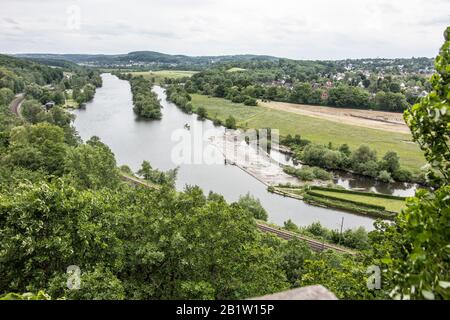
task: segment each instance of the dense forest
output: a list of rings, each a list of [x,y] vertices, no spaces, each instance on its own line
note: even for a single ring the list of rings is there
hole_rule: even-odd
[[[435,190],[418,190],[416,196],[407,200],[407,208],[397,216],[393,224],[376,221],[374,230],[367,235],[366,244],[354,255],[339,254],[331,251],[316,253],[300,240],[286,241],[258,231],[254,218],[265,219],[264,213],[252,197],[243,198],[236,203],[227,203],[221,195],[211,193],[206,196],[197,186],[187,186],[182,193],[173,188],[174,173],[168,174],[157,172],[146,161],[136,174],[152,183],[152,187],[133,185],[123,181],[112,151],[95,136],[83,143],[72,128],[71,118],[64,110],[44,111],[49,116],[22,119],[10,111],[9,105],[15,94],[30,86],[41,89],[50,83],[54,89],[65,83],[63,71],[20,59],[1,60],[0,141],[0,293],[44,292],[53,298],[82,299],[232,299],[247,298],[312,284],[322,284],[342,299],[371,299],[388,298],[421,299],[450,299],[448,250],[450,206],[448,130],[449,116],[448,111],[450,47],[450,27],[445,34],[446,41],[435,64],[437,73],[431,78],[432,93],[406,112],[405,117],[415,139],[424,151],[426,158],[437,174],[430,174]],[[378,291],[367,288],[367,268],[373,264],[382,268],[382,285]],[[70,275],[65,271],[72,265],[80,266],[82,287],[72,291],[67,285]],[[84,68],[79,75],[75,69],[71,77],[89,83],[97,76]],[[27,93],[27,101],[39,98]],[[287,228],[296,228],[287,221]],[[200,74],[193,82],[203,78]],[[310,231],[321,230],[317,226]]]

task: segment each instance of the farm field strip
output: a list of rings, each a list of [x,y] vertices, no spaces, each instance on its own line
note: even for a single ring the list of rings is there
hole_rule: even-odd
[[[130,72],[132,75],[137,76],[142,75],[145,79],[151,78],[155,78],[156,83],[160,83],[164,78],[178,79],[186,77],[190,77],[196,73],[196,71],[173,70],[172,70],[162,70],[158,71],[146,71]]]
[[[410,132],[404,121],[401,113],[388,112],[373,110],[366,110],[320,106],[298,104],[270,101],[272,102],[264,102],[258,101],[261,106],[273,109],[309,116],[346,124],[387,131],[409,134]]]
[[[374,197],[356,194],[352,194],[336,192],[323,190],[314,190],[315,193],[324,194],[322,195],[329,196],[339,198],[346,200],[350,200],[369,204],[376,205],[384,206],[386,210],[394,212],[400,212],[405,206],[405,200],[388,199],[379,197]]]

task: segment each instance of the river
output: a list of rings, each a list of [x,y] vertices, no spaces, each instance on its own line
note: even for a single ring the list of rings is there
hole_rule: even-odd
[[[174,141],[174,134],[181,132],[185,124],[189,124],[194,135],[198,128],[211,135],[223,132],[223,128],[214,126],[210,120],[199,121],[195,114],[189,115],[183,112],[173,104],[166,100],[163,88],[155,85],[154,90],[161,100],[163,116],[161,120],[147,121],[137,120],[132,109],[132,97],[129,83],[109,74],[102,74],[103,86],[98,89],[93,100],[87,104],[86,109],[75,110],[76,119],[74,124],[80,135],[84,141],[95,135],[108,145],[115,154],[119,165],[128,164],[134,171],[139,168],[143,160],[148,160],[154,168],[165,170],[171,169],[177,166],[172,160],[174,148],[179,145],[179,141]],[[269,214],[269,221],[281,225],[289,218],[299,226],[305,226],[317,221],[327,228],[335,229],[339,228],[344,217],[344,229],[362,226],[369,230],[373,229],[373,219],[336,210],[312,206],[300,201],[267,192],[266,186],[239,168],[225,163],[223,158],[212,164],[207,164],[195,159],[196,155],[192,155],[193,160],[191,164],[181,164],[179,168],[176,186],[178,190],[182,190],[186,185],[198,185],[207,193],[211,190],[224,196],[226,200],[232,202],[248,192],[259,199]],[[202,136],[193,138],[202,144],[204,150],[211,146],[208,140]],[[223,157],[218,152],[216,157]]]

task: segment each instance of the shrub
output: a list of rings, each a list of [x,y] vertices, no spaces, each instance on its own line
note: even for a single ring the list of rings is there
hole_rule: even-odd
[[[257,101],[256,99],[249,96],[246,96],[244,102],[245,105],[250,106],[257,106]]]
[[[325,170],[317,167],[313,167],[313,172],[315,176],[316,179],[323,180],[331,180],[333,177],[333,175]]]
[[[312,181],[316,179],[321,180],[328,180],[332,179],[333,175],[330,173],[320,168],[316,167],[302,166],[304,167],[298,168],[293,167],[289,166],[283,167],[283,171],[288,174],[294,176],[303,181]]]
[[[388,171],[384,170],[382,170],[379,174],[377,178],[379,180],[383,182],[393,182],[393,180],[390,173]]]
[[[268,217],[268,215],[266,211],[258,199],[248,193],[244,196],[241,196],[238,201],[237,204],[241,207],[249,212],[253,217],[257,219],[266,221]]]
[[[232,116],[231,115],[226,119],[225,123],[225,127],[229,129],[236,129],[236,119]]]
[[[395,180],[401,182],[407,182],[412,180],[413,178],[412,172],[407,169],[402,168],[394,172],[393,173],[392,175]]]
[[[198,107],[197,110],[198,118],[202,120],[206,118],[207,116],[207,110],[203,107]]]

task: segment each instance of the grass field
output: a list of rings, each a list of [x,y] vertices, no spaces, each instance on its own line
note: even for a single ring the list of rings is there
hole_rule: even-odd
[[[75,100],[71,99],[66,99],[66,101],[63,107],[66,108],[78,108],[78,104]]]
[[[217,118],[223,121],[231,115],[236,118],[238,126],[246,128],[262,128],[269,127],[275,129],[279,129],[282,136],[300,134],[303,138],[308,139],[316,143],[320,143],[327,144],[331,141],[335,147],[345,143],[347,143],[353,150],[363,144],[367,144],[376,150],[380,159],[387,151],[396,151],[400,157],[401,164],[405,167],[412,170],[418,170],[426,163],[422,153],[416,144],[411,141],[411,136],[408,134],[389,132],[345,124],[289,112],[267,108],[262,106],[251,107],[240,104],[233,103],[227,100],[219,98],[209,98],[208,96],[193,94],[192,99],[194,110],[201,106],[207,110],[208,114],[208,118]]]
[[[314,190],[315,193],[324,194],[322,195],[330,196],[346,200],[351,200],[365,203],[370,204],[384,206],[386,210],[394,212],[400,212],[405,206],[405,201],[403,200],[390,199],[378,197],[374,197],[356,194],[351,194],[336,192],[325,190]]]
[[[142,75],[143,77],[148,79],[153,78],[154,78],[156,83],[162,83],[160,82],[166,78],[177,79],[178,79],[186,77],[191,77],[194,73],[195,75],[196,71],[173,70],[162,70],[160,71],[155,71],[133,72],[129,72],[132,74],[136,76]]]
[[[237,72],[246,71],[246,69],[235,67],[228,69],[227,72]]]

